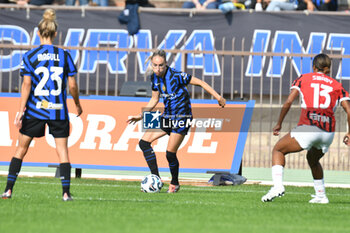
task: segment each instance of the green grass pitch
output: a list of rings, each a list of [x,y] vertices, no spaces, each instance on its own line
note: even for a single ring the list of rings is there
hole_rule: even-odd
[[[287,186],[285,196],[270,203],[262,203],[259,198],[269,190],[268,186],[254,185],[226,186],[211,187],[207,186],[200,187],[183,185],[179,193],[173,194],[166,194],[167,184],[160,193],[150,194],[140,192],[140,182],[134,182],[88,179],[72,179],[71,191],[76,199],[72,202],[61,202],[61,185],[59,179],[53,178],[33,178],[19,177],[15,186],[13,198],[9,200],[0,200],[0,232],[21,233],[56,232],[83,233],[116,232],[129,233],[140,232],[144,233],[177,232],[181,233],[252,232],[283,232],[316,232],[350,232],[349,216],[350,212],[350,189],[327,188],[327,192],[330,203],[325,205],[317,204],[309,204],[310,196],[314,192],[312,187],[297,187]],[[6,176],[0,176],[0,189],[5,188]]]

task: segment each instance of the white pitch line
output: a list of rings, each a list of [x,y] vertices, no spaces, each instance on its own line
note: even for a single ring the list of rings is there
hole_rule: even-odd
[[[284,182],[282,183],[286,186],[290,186],[307,187],[313,187],[314,185],[313,183],[309,182]],[[329,183],[325,183],[325,187],[336,188],[350,188],[350,184],[341,184]],[[254,181],[259,183],[257,184],[266,185],[273,185],[273,182],[271,181],[256,181]],[[252,182],[254,182],[253,180]]]
[[[89,197],[87,198],[74,198],[74,200],[83,201],[115,201],[124,202],[126,201],[131,202],[129,201],[136,202],[141,202],[139,203],[146,202],[165,202],[162,200],[152,200],[142,199],[132,198],[128,199],[106,198],[100,198],[102,197],[95,198]],[[183,201],[173,200],[172,198],[171,203],[174,204],[181,204],[179,205],[187,204],[191,204],[211,206],[224,206],[226,207],[230,205],[235,205],[234,203],[216,202],[206,202],[198,200],[185,200],[187,201],[181,200]],[[346,209],[350,209],[350,206],[342,206],[340,207],[337,208]],[[263,204],[263,203],[259,201],[261,200],[257,201]],[[267,203],[264,204],[268,205]]]
[[[138,180],[142,180],[144,176],[122,175],[116,175],[94,174],[82,174],[82,178],[108,179],[117,180],[128,180],[133,181]],[[46,172],[21,172],[19,176],[26,177],[55,177],[55,174]],[[284,185],[289,186],[309,187],[313,187],[314,184],[309,182],[284,182]],[[332,188],[350,188],[350,184],[325,183],[325,187]],[[180,176],[180,183],[181,181],[188,182],[204,182],[208,180],[208,178],[181,178]],[[269,185],[273,185],[272,181],[249,180],[245,183],[250,184]],[[162,180],[167,182],[171,180],[171,178],[169,177],[162,177]],[[9,173],[6,171],[0,171],[0,175],[5,175],[5,176]]]
[[[268,191],[266,190],[262,190],[258,191],[254,190],[243,190],[238,187],[240,186],[231,186],[234,188],[230,189],[218,189],[217,187],[213,186],[207,186],[193,187],[187,186],[181,189],[184,189],[182,190],[195,191],[200,191],[204,189],[206,190],[204,191],[234,193],[236,192],[241,193],[265,193]],[[103,184],[91,183],[89,184],[74,184],[71,186],[94,187],[92,186],[99,187],[104,187],[117,188],[121,187],[134,188],[139,189],[140,185],[129,185],[107,184]],[[61,183],[44,182],[26,181],[22,181],[19,183],[32,184],[53,185],[58,185]],[[337,193],[327,193],[327,196],[350,196],[350,192],[349,194]],[[298,195],[310,195],[310,193],[300,192],[287,192],[287,194]]]

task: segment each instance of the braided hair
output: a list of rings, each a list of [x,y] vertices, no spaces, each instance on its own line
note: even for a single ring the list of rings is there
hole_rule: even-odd
[[[328,55],[324,54],[320,54],[316,55],[313,61],[313,67],[317,69],[317,71],[319,71],[325,74],[329,74],[330,72],[331,64],[331,60]]]

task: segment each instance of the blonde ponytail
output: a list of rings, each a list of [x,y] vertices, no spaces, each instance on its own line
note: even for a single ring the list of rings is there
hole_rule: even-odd
[[[46,9],[43,15],[43,20],[48,20],[55,21],[56,19],[56,14],[54,10],[52,9]]]
[[[152,58],[152,55],[148,57],[145,62],[145,66],[148,62],[148,64],[147,68],[145,72],[145,76],[146,78],[152,75],[153,73],[152,64],[152,60],[151,62]]]
[[[51,9],[48,9],[44,11],[43,17],[38,26],[39,32],[42,38],[50,38],[53,40],[56,34],[57,28],[58,26],[56,22],[56,14],[55,10]]]

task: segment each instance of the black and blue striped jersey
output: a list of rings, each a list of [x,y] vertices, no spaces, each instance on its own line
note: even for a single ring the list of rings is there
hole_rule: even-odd
[[[163,117],[168,118],[175,119],[192,117],[191,105],[190,100],[190,96],[186,86],[190,83],[192,76],[186,73],[178,71],[172,68],[167,66],[166,71],[164,77],[159,77],[154,74],[151,75],[151,83],[153,91],[158,91],[163,99],[164,104],[165,108],[164,107]]]
[[[68,111],[66,101],[67,96],[66,89],[68,76],[72,76],[76,74],[77,71],[73,61],[69,53],[63,49],[50,45],[42,45],[37,48],[35,48],[25,53],[22,61],[20,73],[21,76],[30,76],[32,84],[30,95],[27,102],[24,116],[29,119],[32,118],[46,120],[64,120],[68,119]]]

